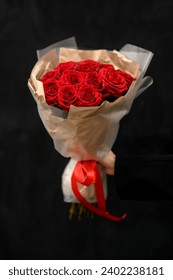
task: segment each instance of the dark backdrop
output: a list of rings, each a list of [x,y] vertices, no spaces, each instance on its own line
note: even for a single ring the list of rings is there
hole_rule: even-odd
[[[1,259],[164,259],[172,258],[173,246],[172,238],[173,234],[172,223],[173,205],[172,201],[173,195],[173,130],[172,47],[172,33],[173,2],[167,0],[135,1],[97,0],[75,1],[1,0],[0,7],[0,33],[1,63],[0,142],[1,175],[0,180],[0,255]],[[108,208],[113,214],[122,214],[125,210],[128,215],[125,221],[118,223],[112,222],[99,217],[92,219],[85,217],[79,222],[77,217],[72,220],[68,219],[69,205],[64,203],[61,188],[61,175],[68,160],[63,157],[55,151],[52,141],[43,126],[39,118],[36,105],[27,87],[27,80],[36,61],[36,50],[43,48],[57,41],[62,40],[75,35],[79,48],[93,49],[102,48],[119,50],[124,44],[129,43],[145,48],[154,52],[154,57],[146,74],[154,78],[154,84],[134,102],[130,113],[122,120],[118,136],[113,148],[117,156],[115,177],[108,177],[109,185]]]

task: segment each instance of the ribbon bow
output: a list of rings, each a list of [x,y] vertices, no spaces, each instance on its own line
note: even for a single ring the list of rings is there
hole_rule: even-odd
[[[111,220],[115,221],[119,221],[125,218],[127,214],[124,214],[120,217],[115,216],[106,211],[106,204],[104,195],[102,182],[98,166],[97,165],[96,161],[92,160],[88,160],[86,161],[79,161],[77,162],[73,172],[71,180],[72,182],[72,189],[76,197],[79,201],[81,203],[86,207],[96,214],[104,217]],[[87,201],[81,194],[78,188],[77,182],[82,184],[86,186],[90,186],[92,184],[96,185],[95,186],[95,190],[97,201],[97,207],[94,206]]]

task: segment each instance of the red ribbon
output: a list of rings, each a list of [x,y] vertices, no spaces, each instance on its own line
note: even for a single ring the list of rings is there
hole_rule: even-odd
[[[111,220],[115,221],[119,221],[125,218],[127,214],[124,214],[120,217],[115,216],[106,211],[106,204],[104,196],[103,187],[101,178],[98,166],[97,165],[96,161],[92,160],[87,160],[89,161],[79,161],[77,162],[73,172],[71,180],[72,182],[72,189],[76,197],[79,201],[81,203],[86,207],[96,214],[104,217]],[[92,184],[96,185],[95,186],[95,190],[97,201],[97,207],[95,207],[86,200],[81,194],[78,188],[77,183],[77,182],[82,184],[86,186],[90,186]]]

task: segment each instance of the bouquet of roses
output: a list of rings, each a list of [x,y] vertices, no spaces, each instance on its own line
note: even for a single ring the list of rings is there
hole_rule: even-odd
[[[54,143],[55,149],[65,157],[71,158],[64,171],[62,178],[62,188],[65,202],[80,203],[95,213],[115,221],[125,218],[125,214],[120,217],[114,216],[107,212],[106,207],[107,188],[106,173],[103,167],[104,160],[108,161],[114,159],[111,149],[118,133],[119,123],[122,117],[128,113],[135,97],[145,90],[152,82],[151,77],[143,77],[152,57],[152,53],[143,49],[130,45],[125,46],[120,52],[115,50],[111,51],[105,50],[78,50],[74,38],[57,43],[47,48],[37,52],[39,59],[32,71],[28,83],[30,89],[37,103],[39,114],[45,127],[52,138]],[[95,207],[93,203],[98,203]]]
[[[129,88],[132,82],[135,78],[131,75],[119,69],[115,69],[111,64],[102,63],[92,60],[83,60],[85,61],[76,62],[72,61],[60,63],[55,68],[48,72],[43,75],[40,80],[43,82],[45,97],[47,104],[61,109],[65,111],[69,111],[71,105],[79,107],[98,106],[102,104],[105,100],[110,101],[115,101],[119,97],[125,94]]]

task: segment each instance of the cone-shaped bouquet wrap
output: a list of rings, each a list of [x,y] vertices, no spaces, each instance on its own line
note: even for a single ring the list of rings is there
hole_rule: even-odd
[[[55,148],[62,156],[71,158],[64,171],[62,178],[62,188],[65,202],[76,203],[80,203],[95,213],[99,215],[115,221],[125,218],[125,214],[120,217],[114,216],[107,212],[106,208],[107,186],[106,173],[102,163],[106,157],[109,162],[109,155],[112,157],[111,149],[116,139],[119,127],[120,120],[128,113],[135,98],[152,84],[152,77],[144,77],[144,75],[153,55],[151,52],[132,45],[126,45],[119,51],[113,50],[113,51],[101,49],[95,50],[87,50],[77,49],[74,38],[57,43],[43,50],[37,52],[39,58],[32,71],[28,83],[29,87],[37,104],[40,117],[46,129],[52,138],[54,143]]]

